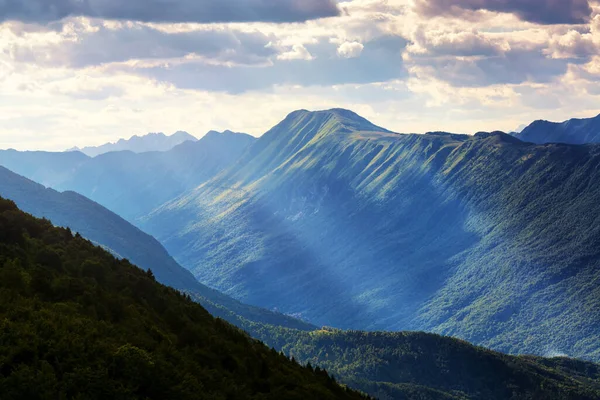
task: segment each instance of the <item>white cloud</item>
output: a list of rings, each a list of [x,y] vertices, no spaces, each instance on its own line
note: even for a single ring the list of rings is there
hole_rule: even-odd
[[[282,60],[311,60],[314,58],[306,48],[301,44],[294,44],[290,50],[282,53],[277,56],[277,59]]]
[[[344,42],[338,47],[337,52],[339,56],[346,58],[352,58],[359,57],[364,49],[364,45],[359,42]]]

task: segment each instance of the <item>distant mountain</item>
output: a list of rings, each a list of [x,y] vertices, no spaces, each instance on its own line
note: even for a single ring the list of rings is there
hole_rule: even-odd
[[[152,273],[141,270],[126,260],[120,260],[68,230],[54,227],[50,221],[36,219],[20,210],[11,202],[0,198],[0,346],[2,399],[176,399],[180,400],[231,399],[277,400],[282,399],[359,399],[367,397],[341,386],[326,372],[303,366],[256,341],[228,323],[214,318],[204,309],[182,293],[157,283]]]
[[[34,215],[52,220],[56,225],[67,227],[118,256],[126,258],[142,268],[152,270],[159,281],[175,288],[189,292],[215,315],[235,321],[230,312],[255,322],[265,323],[303,330],[312,330],[314,326],[278,313],[243,304],[199,283],[190,272],[181,267],[167,252],[161,244],[152,237],[144,233],[120,217],[96,203],[74,192],[59,193],[20,176],[0,166],[0,196],[13,200],[21,209]]]
[[[510,353],[566,354],[600,360],[600,290],[600,224],[595,216],[600,215],[600,146],[530,145],[501,132],[481,133],[474,136],[433,133],[422,135],[397,135],[376,126],[348,110],[335,110],[316,112],[301,111],[293,113],[249,147],[238,162],[215,177],[144,217],[141,226],[159,239],[176,259],[200,280],[246,303],[301,316],[317,325],[367,330],[425,330],[455,336]]]
[[[44,185],[59,190],[72,190],[86,196],[131,221],[152,211],[153,209],[208,180],[237,161],[249,145],[256,139],[249,135],[227,131],[220,133],[212,131],[197,142],[187,141],[166,152],[150,152],[137,154],[128,151],[122,152],[113,152],[90,158],[80,153],[59,153],[0,151],[0,164],[15,172]]]
[[[189,141],[196,142],[197,138],[186,132],[179,131],[168,137],[163,133],[152,133],[142,136],[136,135],[127,140],[121,139],[114,143],[109,143],[95,147],[85,147],[81,149],[77,147],[66,150],[66,152],[79,151],[91,157],[95,157],[99,155],[111,152],[124,151],[130,151],[136,153],[141,153],[155,151],[167,151],[184,142]]]
[[[573,119],[560,123],[539,120],[534,122],[519,133],[513,135],[526,142],[530,142],[539,144],[548,143],[587,144],[588,143],[600,143],[600,115],[594,118],[584,119]]]

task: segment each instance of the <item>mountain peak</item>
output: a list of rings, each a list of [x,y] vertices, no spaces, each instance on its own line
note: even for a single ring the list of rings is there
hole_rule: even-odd
[[[310,111],[303,109],[292,112],[282,122],[282,124],[289,123],[293,121],[297,122],[302,119],[318,123],[324,125],[333,118],[339,125],[336,130],[342,129],[348,131],[373,131],[389,133],[394,133],[390,131],[374,124],[365,118],[350,110],[341,108],[333,108],[331,109],[314,111]]]

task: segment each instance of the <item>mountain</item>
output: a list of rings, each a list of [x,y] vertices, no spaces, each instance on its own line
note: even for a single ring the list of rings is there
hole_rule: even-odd
[[[557,123],[540,120],[534,122],[519,133],[513,134],[523,141],[541,144],[546,143],[560,143],[575,144],[600,143],[600,115],[594,118],[584,119],[572,119],[561,123]]]
[[[140,222],[144,229],[154,235],[184,267],[189,268],[200,281],[247,303],[300,316],[317,325],[364,330],[422,330],[455,336],[508,353],[561,354],[600,360],[600,271],[600,220],[600,146],[534,145],[500,132],[458,135],[437,132],[423,135],[395,135],[344,109],[318,112],[296,111],[250,146],[237,163],[214,178],[154,211]]]
[[[155,151],[166,151],[170,150],[176,146],[188,141],[196,142],[198,139],[187,132],[179,131],[168,137],[163,133],[152,133],[142,136],[136,135],[127,140],[121,139],[114,143],[107,143],[103,145],[95,147],[85,147],[81,149],[75,147],[66,151],[79,151],[91,157],[95,157],[99,155],[111,152],[126,151],[130,151],[136,153],[141,153]]]
[[[302,330],[311,330],[316,328],[309,324],[282,314],[243,304],[199,283],[190,272],[183,268],[171,257],[160,243],[112,212],[96,203],[74,192],[61,193],[45,187],[0,167],[0,196],[11,199],[23,210],[37,217],[50,219],[57,225],[69,228],[114,254],[129,260],[142,268],[151,270],[160,282],[178,289],[190,292],[196,300],[207,308],[215,315],[229,318],[229,313],[235,312],[236,316],[241,316],[253,322],[265,323]]]
[[[361,399],[362,395],[340,386],[325,372],[302,366],[258,342],[224,321],[214,318],[199,305],[181,293],[156,282],[153,275],[115,257],[66,229],[54,227],[49,221],[36,219],[18,210],[14,203],[0,198],[0,357],[1,362],[0,386],[3,399],[175,399]]]
[[[128,151],[109,153],[90,158],[80,153],[34,153],[10,151],[0,151],[0,164],[13,171],[46,186],[62,191],[75,191],[103,205],[131,222],[166,202],[208,180],[225,168],[235,163],[248,146],[256,140],[252,136],[228,131],[221,133],[212,131],[197,142],[187,141],[166,152],[151,152],[136,154]]]

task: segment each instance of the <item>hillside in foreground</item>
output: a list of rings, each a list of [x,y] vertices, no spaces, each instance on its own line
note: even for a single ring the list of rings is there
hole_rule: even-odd
[[[188,297],[156,282],[153,275],[115,257],[69,230],[55,227],[48,220],[39,220],[18,210],[14,203],[0,198],[0,392],[5,400],[30,399],[277,399],[359,399],[361,395],[341,387],[326,373],[303,367],[252,339],[228,323],[214,318]]]

